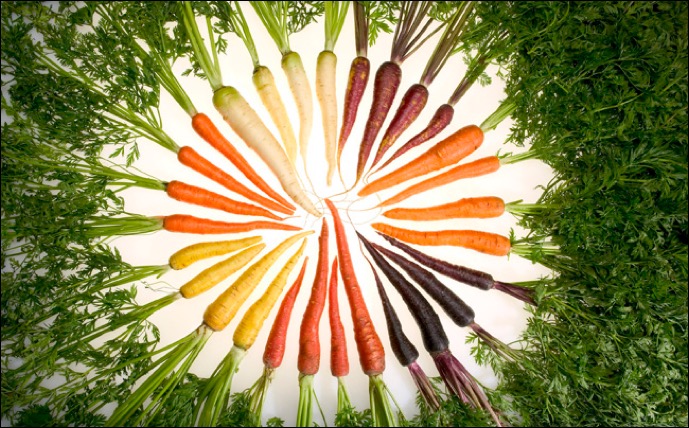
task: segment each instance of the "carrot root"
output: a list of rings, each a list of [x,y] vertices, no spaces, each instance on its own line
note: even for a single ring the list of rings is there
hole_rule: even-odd
[[[242,223],[234,223],[218,221],[181,214],[176,214],[163,217],[163,228],[170,232],[174,232],[200,234],[219,234],[244,232],[259,229],[269,229],[293,231],[299,230],[301,228],[287,224],[265,221],[257,221]]]

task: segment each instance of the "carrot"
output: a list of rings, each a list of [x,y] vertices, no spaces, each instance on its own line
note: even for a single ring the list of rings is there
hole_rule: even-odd
[[[386,152],[397,140],[406,129],[413,124],[424,108],[428,100],[428,88],[437,76],[449,57],[454,53],[455,47],[458,43],[465,24],[473,9],[473,4],[469,2],[463,2],[457,8],[441,36],[438,44],[429,58],[419,83],[412,85],[405,94],[383,137],[373,162],[372,167],[380,161]]]
[[[287,333],[293,308],[303,280],[308,260],[308,255],[305,259],[299,274],[293,284],[284,297],[275,319],[267,340],[263,357],[264,366],[269,369],[275,369],[280,366],[284,357]]]
[[[355,33],[356,56],[352,61],[350,67],[347,86],[344,99],[344,104],[342,122],[339,136],[337,152],[337,161],[338,169],[341,173],[340,162],[342,152],[354,126],[359,106],[366,88],[370,72],[370,62],[367,56],[368,42],[368,26],[369,22],[365,6],[360,2],[354,1],[353,6]]]
[[[332,375],[336,377],[343,377],[349,374],[349,363],[347,350],[346,337],[343,325],[340,318],[338,300],[338,293],[337,289],[338,283],[338,260],[335,256],[331,270],[331,276],[329,286],[328,297],[329,319],[331,335],[331,344],[330,365]]]
[[[395,424],[395,418],[388,399],[388,391],[382,379],[382,374],[385,368],[385,353],[382,343],[374,327],[356,276],[342,221],[336,208],[332,202],[326,198],[325,202],[333,217],[340,265],[340,273],[342,277],[349,303],[360,364],[365,374],[369,376],[369,397],[374,426],[391,426]]]
[[[163,225],[163,229],[172,232],[190,233],[199,234],[219,234],[243,232],[258,229],[269,229],[295,231],[300,229],[299,227],[286,224],[266,221],[257,221],[242,223],[234,223],[218,221],[181,214],[177,214],[162,217]]]
[[[185,268],[201,260],[212,257],[222,255],[242,249],[258,243],[263,239],[259,236],[255,236],[242,239],[199,243],[187,246],[179,250],[170,256],[169,261],[170,268],[177,270]]]
[[[499,427],[503,423],[496,414],[483,390],[463,366],[453,355],[449,347],[449,340],[438,315],[434,309],[419,290],[415,287],[398,271],[391,266],[385,259],[362,235],[358,234],[359,238],[373,258],[376,263],[402,298],[419,328],[425,349],[431,355],[442,378],[449,390],[455,395],[473,407],[487,411]]]
[[[229,324],[243,302],[247,299],[249,295],[258,284],[273,263],[292,245],[297,241],[313,233],[312,231],[305,231],[289,237],[245,271],[239,279],[238,279],[212,303],[207,308],[204,314],[204,324],[216,331],[220,331]]]
[[[190,298],[198,295],[208,290],[222,281],[245,265],[265,248],[265,244],[261,243],[250,247],[232,256],[225,260],[215,264],[204,270],[186,283],[179,289],[179,293],[185,298]]]
[[[460,164],[445,172],[427,179],[411,186],[395,195],[381,202],[378,206],[381,207],[400,202],[412,196],[438,187],[442,185],[450,183],[460,179],[482,176],[496,171],[501,167],[501,160],[496,156],[489,156],[464,164]]]
[[[384,176],[369,183],[358,192],[358,196],[366,196],[440,169],[456,163],[476,150],[483,142],[484,133],[478,126],[469,125],[460,129],[431,148],[423,154],[407,164]]]
[[[313,377],[318,372],[320,364],[320,320],[324,307],[327,294],[328,266],[328,255],[329,233],[327,224],[324,217],[322,224],[321,233],[319,237],[319,253],[316,272],[309,300],[305,309],[300,328],[298,360],[299,380],[300,389],[297,417],[297,426],[312,426],[312,401],[315,397],[315,392],[313,388]]]
[[[499,256],[504,256],[510,253],[511,246],[509,238],[496,234],[487,232],[472,230],[452,230],[430,231],[418,231],[399,228],[381,223],[373,223],[371,226],[376,230],[382,233],[398,239],[402,241],[420,245],[430,245],[434,246],[445,245],[459,246],[487,254]]]
[[[263,357],[264,367],[263,373],[255,383],[249,388],[249,399],[250,417],[254,426],[262,426],[262,410],[268,388],[272,380],[274,372],[281,364],[284,357],[287,333],[293,307],[302,284],[309,257],[307,255],[298,276],[291,287],[284,296],[275,318],[265,346]]]
[[[253,108],[249,104],[236,88],[223,85],[221,72],[217,59],[217,52],[209,17],[207,23],[209,30],[211,48],[209,52],[204,43],[196,23],[196,18],[190,2],[183,2],[181,6],[182,24],[187,32],[194,56],[205,75],[213,91],[213,103],[216,109],[235,132],[251,149],[255,151],[277,177],[283,189],[295,202],[311,214],[317,216],[321,215],[306,195],[300,185],[295,168],[290,162],[284,150]]]
[[[373,97],[368,117],[359,150],[356,177],[355,186],[359,181],[363,173],[377,136],[380,131],[391,108],[395,96],[401,81],[401,69],[398,63],[390,61],[385,61],[378,69],[374,78]]]
[[[534,292],[532,289],[508,283],[497,281],[490,274],[463,266],[450,263],[427,255],[387,235],[378,233],[394,246],[401,249],[410,256],[422,264],[454,280],[477,288],[483,290],[490,290],[494,288],[498,290],[506,293],[529,304],[535,305],[534,296]]]
[[[385,217],[393,219],[423,221],[438,220],[454,218],[489,218],[498,217],[505,212],[505,203],[501,198],[492,196],[484,197],[464,198],[448,203],[429,207],[415,208],[397,208],[382,212]]]
[[[357,168],[357,172],[355,186],[359,182],[378,134],[382,128],[388,113],[390,111],[401,81],[401,64],[429,38],[443,27],[445,23],[439,25],[424,38],[424,33],[429,29],[433,20],[428,14],[433,3],[425,1],[417,2],[407,1],[401,3],[400,17],[397,23],[392,44],[390,59],[381,64],[374,79],[373,98],[360,147]]]
[[[290,209],[294,209],[294,206],[271,188],[251,166],[249,163],[229,141],[224,136],[218,129],[208,116],[203,113],[198,113],[192,117],[192,127],[200,136],[228,159],[257,187],[266,194],[284,206]]]
[[[197,421],[195,416],[199,413],[198,426],[216,426],[219,416],[226,406],[234,374],[238,371],[239,365],[254,342],[263,325],[266,318],[281,294],[288,277],[300,258],[306,245],[306,238],[304,237],[298,250],[290,257],[259,299],[252,304],[240,321],[233,335],[233,346],[221,363],[216,367],[209,381],[200,393],[194,411],[193,421]],[[237,297],[242,301],[247,297],[241,297],[241,293]],[[243,282],[240,287],[244,286]]]
[[[272,200],[258,194],[252,191],[225,172],[200,155],[192,148],[188,146],[182,146],[177,153],[178,160],[184,165],[196,171],[210,179],[220,184],[229,190],[256,202],[265,207],[285,214],[290,215],[294,213],[294,209],[283,206]]]
[[[201,206],[208,208],[221,210],[233,214],[267,217],[276,220],[283,220],[280,217],[263,208],[250,204],[234,200],[203,188],[185,183],[176,180],[166,183],[166,191],[169,196],[177,200]]]
[[[440,406],[438,397],[430,381],[420,366],[417,361],[419,354],[417,349],[411,342],[403,331],[402,325],[377,273],[369,261],[380,299],[382,304],[388,330],[388,335],[393,353],[402,366],[408,368],[413,380],[426,404],[433,410],[438,410]]]

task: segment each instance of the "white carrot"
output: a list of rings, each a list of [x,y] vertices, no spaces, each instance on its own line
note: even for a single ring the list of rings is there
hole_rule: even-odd
[[[327,177],[327,185],[330,186],[332,182],[332,177],[337,167],[337,124],[338,114],[336,92],[336,74],[337,58],[334,52],[334,46],[341,30],[349,7],[349,1],[339,2],[325,1],[325,46],[323,51],[318,55],[316,73],[316,91],[321,110],[325,147],[325,155],[328,166]]]

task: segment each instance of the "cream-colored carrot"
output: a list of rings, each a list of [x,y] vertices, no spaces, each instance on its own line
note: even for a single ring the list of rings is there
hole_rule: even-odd
[[[321,111],[323,129],[325,146],[325,155],[328,166],[327,177],[327,183],[329,187],[332,182],[332,178],[337,167],[337,125],[338,115],[336,91],[336,76],[337,56],[331,51],[323,50],[319,55],[317,60],[316,79],[316,91]]]

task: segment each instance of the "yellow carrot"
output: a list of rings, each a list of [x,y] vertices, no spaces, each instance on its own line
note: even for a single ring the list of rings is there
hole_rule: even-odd
[[[305,170],[308,151],[308,145],[313,123],[313,107],[312,94],[310,86],[301,58],[298,53],[293,51],[283,55],[281,64],[284,72],[287,78],[290,89],[293,95],[299,116],[300,123],[299,136],[299,146]]]
[[[262,101],[278,130],[287,155],[294,168],[296,169],[297,155],[297,144],[293,128],[286,109],[276,85],[272,72],[266,66],[258,66],[253,74],[253,83]]]
[[[250,247],[206,269],[197,275],[181,287],[179,291],[184,298],[190,298],[205,292],[245,266],[250,261],[261,251],[265,248],[265,244],[261,243]]]
[[[316,91],[321,110],[325,147],[325,155],[328,166],[327,177],[327,185],[330,186],[332,182],[332,178],[337,167],[337,121],[338,117],[336,93],[336,73],[337,57],[333,52],[324,50],[319,55],[317,60],[316,79]]]
[[[185,268],[201,260],[208,258],[226,254],[239,250],[258,243],[263,239],[259,236],[253,236],[241,239],[209,242],[206,242],[190,245],[179,250],[170,256],[169,260],[169,264],[173,269],[177,270]]]
[[[258,284],[273,263],[292,245],[300,239],[313,233],[313,231],[304,231],[288,238],[250,267],[226,290],[213,302],[208,306],[204,314],[204,323],[215,331],[219,331],[225,328],[231,321],[236,314],[239,308]]]
[[[233,336],[234,346],[247,350],[252,346],[263,324],[282,292],[289,276],[295,266],[302,255],[306,244],[305,238],[297,251],[287,262],[280,272],[269,286],[261,297],[249,308],[237,327]]]

